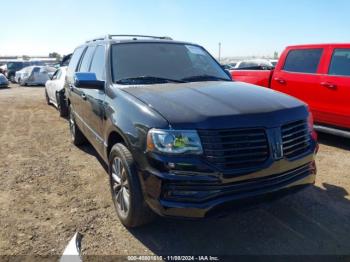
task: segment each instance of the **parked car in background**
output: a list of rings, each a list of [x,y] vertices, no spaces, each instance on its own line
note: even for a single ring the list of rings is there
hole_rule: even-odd
[[[46,81],[48,81],[53,74],[56,70],[56,68],[45,66],[31,66],[24,68],[18,75],[18,81],[21,86],[34,85],[45,85]]]
[[[278,61],[278,59],[270,59],[269,61],[273,66],[274,67],[277,65]]]
[[[64,87],[67,68],[68,67],[62,67],[56,70],[56,71],[51,78],[51,79],[46,82],[45,87],[45,94],[46,100],[48,104],[52,104],[58,108],[61,117],[62,116],[63,117],[68,115],[68,109],[65,97],[65,92]]]
[[[26,67],[31,65],[31,62],[27,61],[14,61],[12,62],[8,62],[7,65],[7,70],[6,75],[8,79],[12,82],[16,81],[15,80],[15,76],[16,72]]]
[[[233,69],[231,65],[227,64],[221,64],[222,68],[225,70],[232,70]]]
[[[248,60],[238,61],[232,69],[233,70],[239,69],[246,70],[270,70],[275,67],[273,65],[269,60],[263,59],[252,59]]]
[[[247,206],[258,199],[268,200],[277,195],[293,192],[314,183],[316,172],[314,157],[317,150],[316,136],[313,129],[312,118],[303,102],[284,94],[245,83],[231,81],[231,77],[203,47],[190,43],[174,41],[166,37],[134,36],[108,36],[104,38],[94,39],[76,48],[68,67],[65,87],[69,111],[69,123],[72,142],[77,146],[88,140],[108,166],[112,199],[119,219],[126,227],[135,227],[149,222],[155,213],[163,216],[200,218],[220,213],[223,209],[241,205]]]
[[[6,77],[1,73],[0,74],[0,88],[7,88],[9,85],[9,83]]]
[[[315,123],[315,128],[320,131],[350,138],[350,44],[316,44],[312,45],[307,45],[291,46],[287,47],[280,58],[276,67],[274,70],[241,70],[231,71],[232,77],[237,81],[241,81],[259,85],[273,89],[293,96],[307,103],[314,117]]]
[[[1,64],[0,67],[0,73],[4,75],[6,74],[7,70],[7,65],[5,64]]]

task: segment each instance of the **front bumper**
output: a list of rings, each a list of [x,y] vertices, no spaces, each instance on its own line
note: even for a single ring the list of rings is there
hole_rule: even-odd
[[[181,175],[174,172],[141,171],[140,172],[145,199],[147,203],[153,211],[162,216],[192,218],[201,218],[219,215],[233,209],[240,208],[248,208],[274,199],[314,184],[316,175],[316,168],[314,160],[314,155],[310,154],[301,159],[297,160],[291,162],[283,159],[279,161],[271,163],[269,167],[257,171],[239,175],[235,174],[233,175],[214,173],[195,174],[190,172],[182,172]]]

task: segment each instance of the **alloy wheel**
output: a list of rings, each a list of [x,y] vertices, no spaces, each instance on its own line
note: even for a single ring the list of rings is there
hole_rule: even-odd
[[[119,157],[115,157],[113,160],[112,164],[111,177],[111,183],[113,198],[115,204],[121,216],[127,216],[128,213],[130,208],[130,196],[129,185],[127,177],[126,169],[123,164],[122,161]]]

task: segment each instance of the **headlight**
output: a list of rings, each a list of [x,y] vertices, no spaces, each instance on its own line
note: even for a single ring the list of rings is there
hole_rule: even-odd
[[[157,151],[162,153],[175,154],[202,154],[203,150],[201,144],[197,131],[187,130],[166,130],[152,129],[148,132],[147,143],[147,149],[150,151]]]

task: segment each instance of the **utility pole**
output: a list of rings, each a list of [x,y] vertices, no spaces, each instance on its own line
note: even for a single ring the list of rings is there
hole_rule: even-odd
[[[219,44],[219,52],[218,57],[219,63],[221,60],[221,42],[219,42],[218,46]]]

